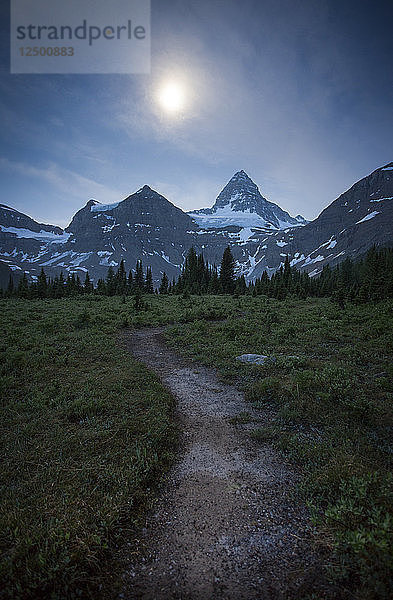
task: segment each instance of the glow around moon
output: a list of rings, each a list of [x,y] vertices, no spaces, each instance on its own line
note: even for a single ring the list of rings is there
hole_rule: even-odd
[[[186,101],[186,97],[184,89],[182,85],[176,82],[169,82],[162,85],[158,93],[158,100],[160,105],[166,112],[175,114],[183,110],[185,106]]]

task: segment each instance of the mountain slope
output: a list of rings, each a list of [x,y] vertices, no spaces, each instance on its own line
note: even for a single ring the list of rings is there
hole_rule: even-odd
[[[4,204],[0,204],[0,217],[1,227],[3,231],[12,228],[22,228],[37,234],[37,240],[40,236],[38,234],[42,233],[41,237],[45,237],[46,233],[57,235],[63,234],[63,231],[60,227],[39,223],[26,215]]]
[[[51,251],[56,244],[63,244],[68,240],[69,236],[60,227],[39,223],[28,216],[4,204],[0,204],[0,259],[3,264],[7,266],[10,271],[16,274],[20,273],[24,270],[33,278],[36,276],[40,269],[38,262],[48,249]]]
[[[313,221],[304,227],[274,235],[272,239],[266,241],[266,249],[258,252],[255,258],[258,263],[251,273],[253,277],[260,276],[265,268],[277,269],[287,253],[293,264],[315,275],[319,273],[325,264],[334,265],[348,257],[355,258],[361,255],[374,244],[382,246],[393,244],[393,163],[389,163],[359,181],[335,200]]]

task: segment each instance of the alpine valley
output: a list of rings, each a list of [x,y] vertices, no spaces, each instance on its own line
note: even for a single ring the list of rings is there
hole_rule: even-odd
[[[24,271],[33,281],[42,269],[50,276],[72,273],[82,276],[87,271],[94,282],[106,276],[109,266],[116,268],[123,258],[127,270],[134,269],[137,260],[141,258],[144,268],[151,266],[154,281],[157,286],[164,271],[170,279],[179,275],[188,250],[193,246],[198,254],[202,253],[209,263],[219,265],[224,249],[229,245],[236,261],[238,274],[244,274],[247,281],[261,276],[265,269],[269,275],[281,267],[288,254],[292,266],[308,271],[311,276],[318,275],[327,262],[332,266],[348,257],[355,258],[361,256],[373,245],[384,246],[393,245],[393,162],[378,169],[356,183],[328,206],[314,221],[308,222],[300,215],[293,217],[279,207],[262,196],[257,186],[244,171],[237,172],[222,190],[212,207],[185,213],[147,185],[118,203],[105,205],[91,199],[74,216],[65,231],[56,226],[42,224],[9,206],[0,204],[0,285],[6,286],[11,272],[16,280]]]

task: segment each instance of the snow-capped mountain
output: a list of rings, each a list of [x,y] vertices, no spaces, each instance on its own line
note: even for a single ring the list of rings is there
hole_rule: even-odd
[[[116,268],[124,258],[127,269],[135,268],[136,261],[141,258],[144,266],[152,267],[154,280],[158,284],[164,270],[170,279],[179,275],[189,248],[193,245],[197,252],[206,252],[211,262],[219,263],[225,248],[231,240],[232,231],[214,233],[201,231],[190,217],[157,192],[146,185],[120,202],[108,205],[101,204],[93,199],[75,214],[69,226],[64,231],[57,227],[45,232],[40,224],[5,205],[0,213],[0,221],[6,224],[0,227],[0,260],[15,272],[25,271],[33,279],[37,277],[42,267],[48,275],[74,272],[83,277],[87,270],[95,283],[101,277],[105,277],[110,266]],[[21,216],[20,227],[10,227],[4,216],[13,211]]]
[[[39,223],[26,215],[4,204],[0,204],[0,253],[1,269],[0,284],[3,288],[7,284],[10,272],[17,279],[24,269],[28,275],[34,275],[37,270],[41,257],[57,248],[57,244],[63,244],[69,239],[69,234],[65,233],[60,227]]]
[[[2,232],[16,233],[20,234],[22,230],[31,232],[31,238],[40,239],[56,239],[56,236],[63,234],[63,230],[60,227],[38,223],[26,215],[10,207],[0,203],[0,215],[1,223],[0,227]]]
[[[313,221],[301,228],[279,232],[264,241],[265,248],[261,246],[255,254],[252,277],[259,277],[265,269],[274,270],[283,262],[287,253],[290,257],[292,265],[302,270],[306,270],[312,275],[318,275],[325,264],[334,265],[348,257],[355,258],[362,255],[374,244],[382,246],[393,245],[393,163],[388,163],[356,183],[334,201]]]
[[[48,275],[78,273],[82,278],[87,270],[95,283],[101,277],[105,277],[109,266],[116,268],[124,258],[127,269],[135,269],[136,259],[142,259],[144,267],[151,266],[156,284],[160,281],[163,271],[171,278],[179,276],[187,251],[192,246],[212,264],[219,264],[225,247],[230,245],[237,264],[238,274],[242,273],[250,280],[260,276],[265,269],[270,274],[279,268],[288,253],[292,265],[316,275],[321,271],[324,264],[334,265],[347,257],[358,257],[373,245],[393,245],[393,163],[389,163],[358,182],[331,204],[312,222],[304,224],[302,217],[294,218],[274,204],[267,201],[244,171],[238,172],[223,189],[212,208],[186,214],[157,192],[146,186],[117,203],[107,205],[91,200],[75,214],[69,226],[64,230],[55,226],[42,224],[6,205],[0,205],[0,285],[4,285],[10,273],[17,275],[25,271],[33,280],[43,267]]]
[[[245,171],[241,170],[234,175],[219,194],[212,208],[199,209],[188,213],[200,227],[209,228],[215,228],[226,227],[230,225],[238,225],[244,228],[256,227],[267,231],[284,229],[291,227],[304,225],[308,222],[300,215],[294,218],[278,206],[264,198],[255,184]]]

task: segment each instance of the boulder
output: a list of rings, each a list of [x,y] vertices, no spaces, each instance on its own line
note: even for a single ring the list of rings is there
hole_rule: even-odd
[[[266,363],[266,361],[275,361],[275,358],[264,355],[254,354],[245,354],[238,356],[235,358],[241,362],[262,365]]]

